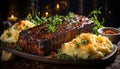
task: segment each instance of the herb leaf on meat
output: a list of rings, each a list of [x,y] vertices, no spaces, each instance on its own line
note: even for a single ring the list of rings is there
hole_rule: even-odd
[[[56,31],[55,26],[61,24],[62,24],[62,22],[63,20],[67,20],[73,18],[74,14],[71,12],[70,11],[66,17],[65,15],[65,17],[60,15],[56,15],[49,17],[43,17],[39,18],[37,15],[33,18],[32,16],[27,16],[26,19],[27,20],[31,21],[33,23],[37,26],[43,23],[47,23],[46,27],[49,33],[50,32],[55,32]],[[63,17],[64,17],[65,18],[63,18]]]

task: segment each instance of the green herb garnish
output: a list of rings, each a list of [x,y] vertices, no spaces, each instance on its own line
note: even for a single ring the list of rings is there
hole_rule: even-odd
[[[56,31],[55,26],[54,26],[50,24],[49,23],[46,27],[48,30],[48,32],[55,32]]]
[[[87,44],[89,42],[87,40],[83,40],[82,39],[81,44]]]
[[[43,20],[41,20],[37,15],[33,18],[32,16],[27,16],[26,19],[27,20],[31,21],[33,23],[37,26],[41,24],[42,22],[43,24]]]
[[[60,24],[62,24],[63,18],[63,16],[65,21],[66,20],[73,18],[74,14],[71,12],[70,11],[68,15],[64,17],[64,16],[59,15],[55,15],[50,17],[43,17],[39,18],[37,15],[33,18],[32,16],[27,16],[26,19],[27,20],[31,21],[33,23],[37,26],[43,23],[47,23],[46,27],[49,33],[50,32],[55,32],[56,31],[55,27]],[[73,23],[76,23],[74,20]]]
[[[69,12],[67,16],[63,18],[65,19],[63,20],[68,20],[74,17],[74,16],[73,12]]]
[[[8,38],[12,36],[12,35],[9,31],[7,34]]]
[[[104,27],[104,24],[103,26],[104,22],[104,17],[101,22],[100,22],[98,18],[99,18],[100,13],[101,15],[101,10],[100,12],[101,8],[98,9],[96,9],[89,14],[90,20],[92,20],[94,23],[94,27],[92,29],[92,33],[94,34],[98,34],[97,30],[102,27]]]
[[[12,27],[15,29],[17,29],[17,26]]]
[[[30,27],[26,25],[26,29],[28,29]]]
[[[53,21],[52,19],[51,21],[53,25],[57,25],[62,23],[62,19],[60,18],[63,16],[59,16],[57,15],[53,17]]]
[[[78,49],[82,44],[87,44],[89,42],[86,40],[81,40],[81,42],[74,41],[75,43],[75,45]]]
[[[57,55],[58,58],[64,60],[73,59],[75,63],[76,61],[77,63],[78,58],[79,59],[77,55],[73,55],[73,57],[70,56],[59,52]]]
[[[21,46],[17,43],[16,44],[16,50],[21,51],[23,50]]]
[[[76,41],[75,45],[78,49],[81,45],[81,43],[77,42]]]
[[[79,59],[77,55],[73,55],[74,62],[77,62],[78,58]]]
[[[71,57],[67,55],[62,53],[58,53],[57,55],[59,59],[66,60],[67,60]]]

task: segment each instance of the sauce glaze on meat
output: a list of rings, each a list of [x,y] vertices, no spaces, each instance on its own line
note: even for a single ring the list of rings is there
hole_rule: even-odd
[[[78,15],[74,14],[74,17],[68,20],[64,20],[61,22],[63,23],[56,26],[55,27],[56,31],[54,32],[48,32],[46,28],[46,25],[49,23],[44,23],[38,26],[36,26],[32,28],[22,31],[19,35],[19,39],[18,41],[20,45],[23,49],[23,51],[28,53],[44,56],[48,55],[52,52],[57,52],[57,50],[62,46],[60,45],[71,40],[76,36],[80,34],[80,33],[91,32],[93,25],[93,21],[89,20],[87,17],[80,15]]]

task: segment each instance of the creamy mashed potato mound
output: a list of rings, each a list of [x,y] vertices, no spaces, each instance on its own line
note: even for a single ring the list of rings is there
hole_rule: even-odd
[[[84,59],[97,59],[102,58],[106,55],[110,54],[112,52],[113,46],[112,42],[106,37],[101,35],[98,35],[98,36],[94,34],[88,33],[83,33],[77,36],[77,37],[70,41],[66,43],[62,44],[61,48],[59,49],[59,53],[60,52],[69,56],[74,57],[75,55],[79,58]]]
[[[19,34],[21,31],[35,26],[34,24],[27,20],[21,20],[21,21],[16,23],[12,26],[4,31],[0,38],[2,40],[0,41],[9,42],[17,42],[18,40]]]

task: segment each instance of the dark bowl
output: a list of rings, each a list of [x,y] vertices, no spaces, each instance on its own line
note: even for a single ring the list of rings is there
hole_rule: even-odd
[[[109,38],[113,44],[117,44],[120,39],[120,30],[118,28],[110,27],[102,27],[104,28],[100,28],[98,29],[98,33]],[[111,30],[117,33],[115,34],[107,34],[109,33],[106,34],[102,32],[106,30]]]
[[[80,59],[76,62],[75,63],[73,59],[64,60],[50,56],[42,56],[30,54],[22,52],[12,49],[9,48],[4,46],[1,46],[1,49],[4,50],[10,51],[12,53],[17,56],[28,59],[37,61],[50,64],[55,64],[70,65],[84,65],[82,66],[86,65],[84,66],[88,65],[87,66],[102,65],[109,64],[115,60],[117,54],[118,48],[118,46],[117,45],[113,45],[113,52],[111,54],[107,55],[103,58],[99,59]]]

